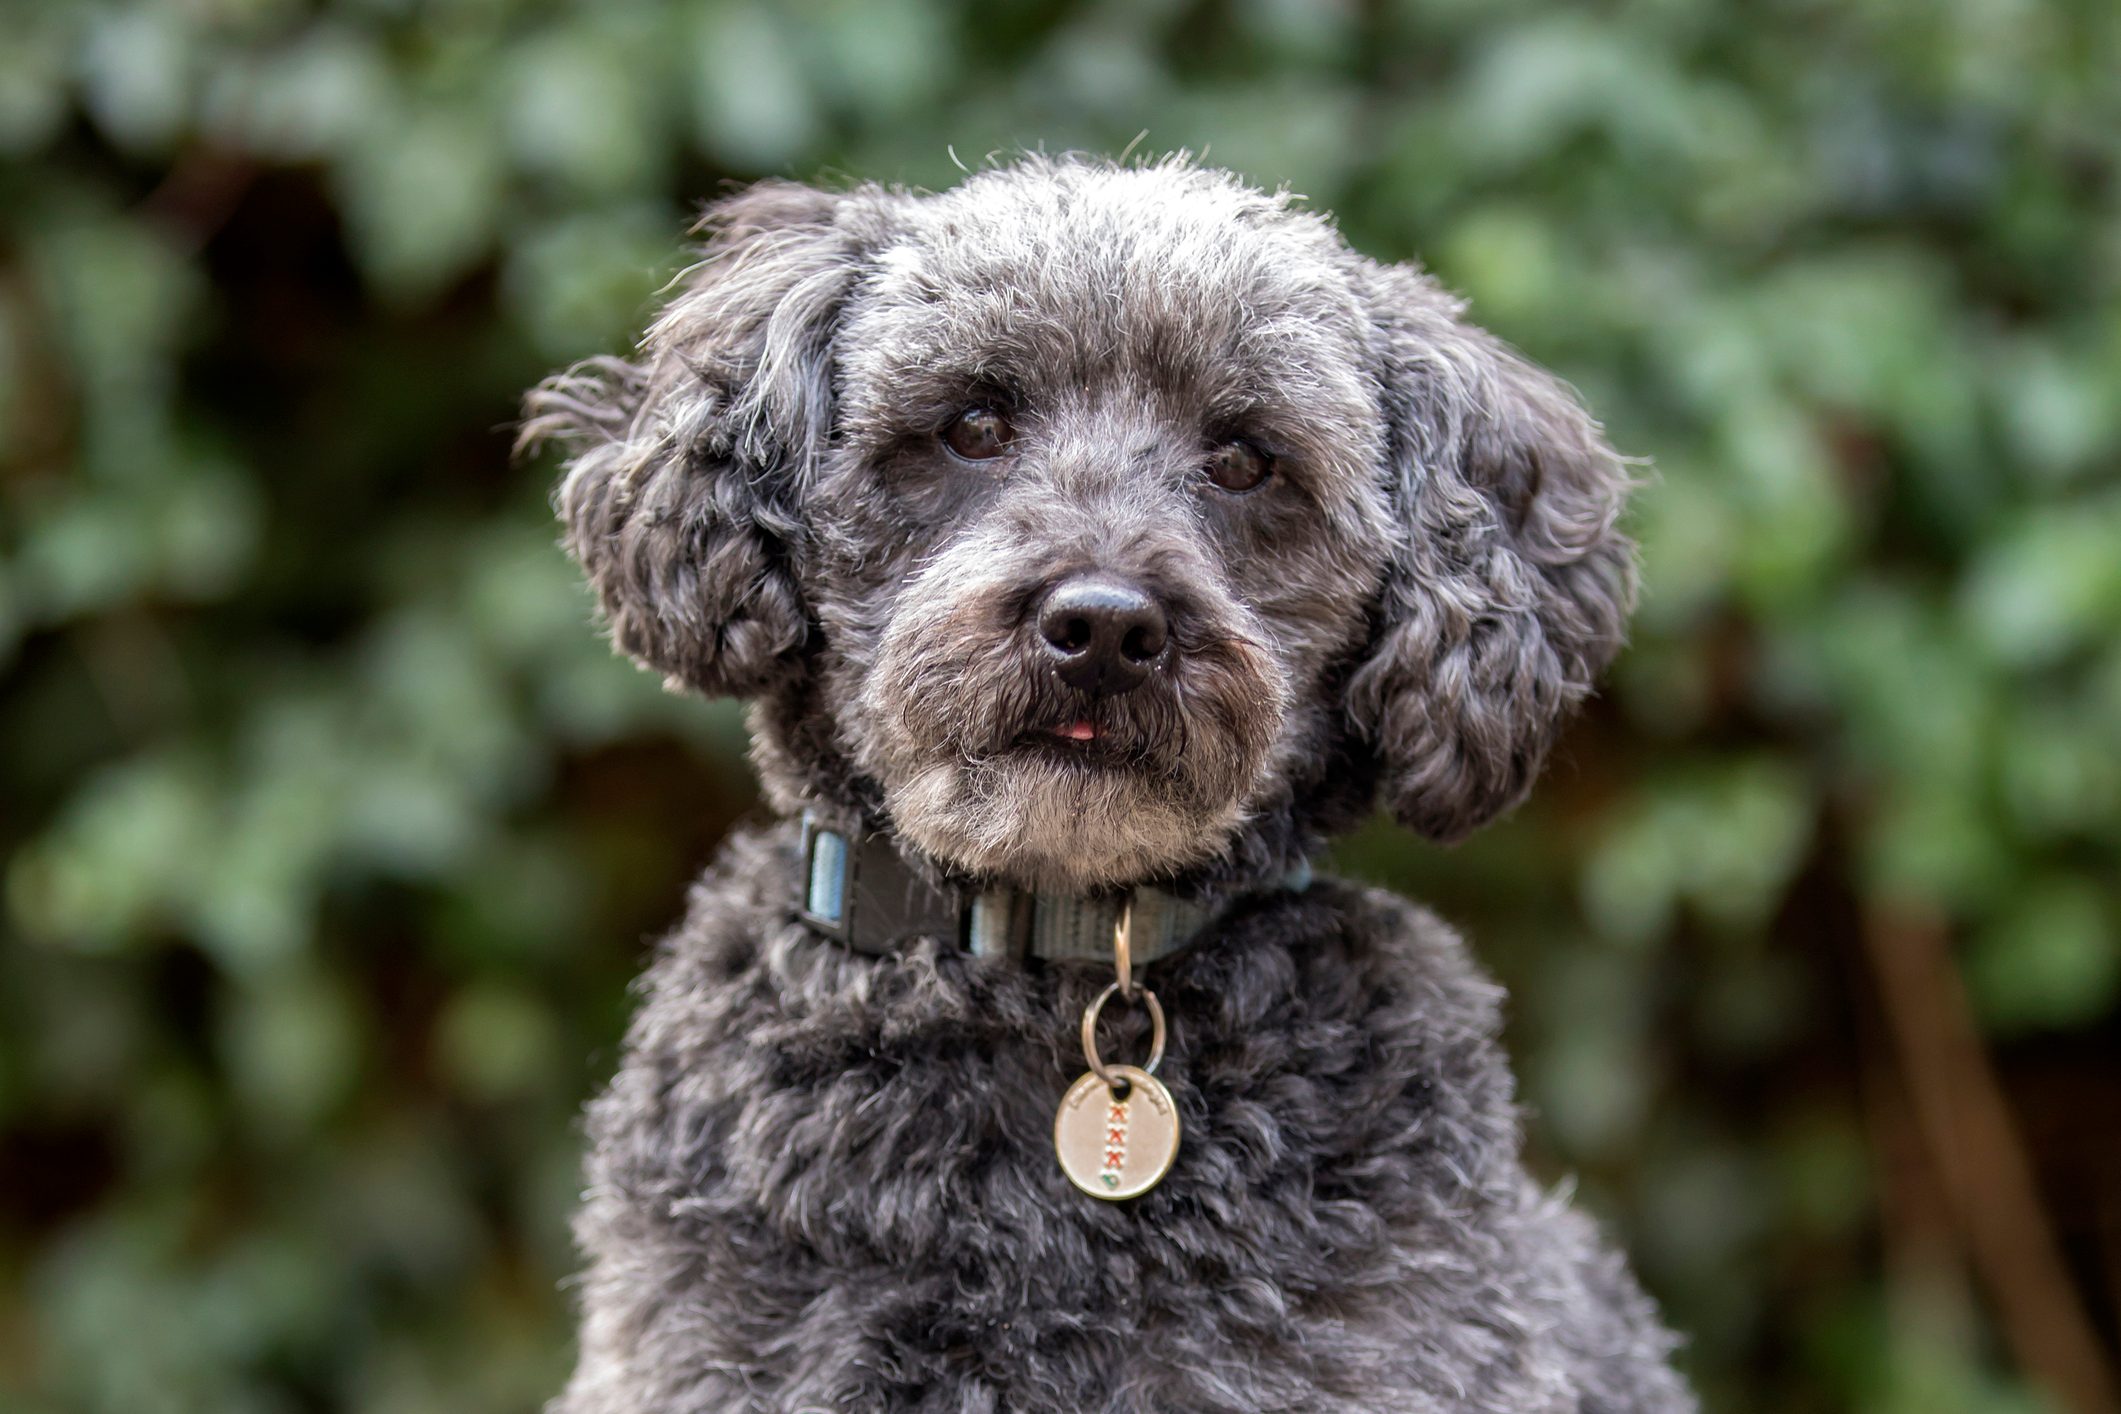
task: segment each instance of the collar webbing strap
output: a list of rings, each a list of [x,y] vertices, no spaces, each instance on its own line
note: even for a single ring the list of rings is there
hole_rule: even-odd
[[[865,955],[890,955],[923,937],[943,938],[976,955],[1052,961],[1111,961],[1114,931],[1126,896],[1074,896],[997,889],[974,893],[938,886],[910,867],[886,837],[872,835],[855,840],[806,814],[803,821],[803,895],[797,912],[812,929]],[[1182,950],[1218,910],[1150,887],[1132,893],[1131,949],[1136,964],[1147,964]],[[1283,886],[1300,891],[1310,881],[1307,867],[1293,873]]]

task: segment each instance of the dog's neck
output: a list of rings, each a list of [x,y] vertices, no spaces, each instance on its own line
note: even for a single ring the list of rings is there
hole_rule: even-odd
[[[808,811],[803,818],[799,916],[815,933],[859,952],[882,957],[899,952],[921,937],[941,938],[977,956],[1052,962],[1109,960],[1122,910],[1129,910],[1133,958],[1143,965],[1185,949],[1220,911],[1216,904],[1150,887],[1088,895],[1037,893],[1005,887],[978,888],[954,883],[909,860],[887,835],[828,824]],[[1278,888],[1299,891],[1309,886],[1310,872],[1306,865],[1278,881]]]

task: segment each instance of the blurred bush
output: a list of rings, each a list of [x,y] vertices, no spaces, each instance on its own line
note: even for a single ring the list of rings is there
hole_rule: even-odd
[[[1341,864],[1424,895],[1463,923],[1516,995],[1511,1026],[1542,1168],[1580,1181],[1693,1342],[1686,1361],[1715,1409],[2030,1410],[2019,1299],[1974,1277],[1952,1150],[1915,1117],[1893,997],[1866,956],[1926,919],[1948,936],[2067,1265],[2043,1300],[2087,1311],[2110,1343],[2121,1264],[2121,901],[2121,13],[2105,3],[1643,0],[1554,10],[1514,0],[744,3],[176,0],[129,4],[8,2],[0,7],[0,837],[7,859],[0,981],[0,1403],[28,1412],[523,1409],[563,1380],[575,1107],[611,1062],[628,974],[749,792],[733,710],[672,699],[604,652],[546,518],[544,475],[507,464],[515,394],[548,367],[625,341],[674,267],[688,211],[733,178],[844,173],[935,187],[996,149],[1187,147],[1333,209],[1365,250],[1427,260],[1493,327],[1576,380],[1624,449],[1653,460],[1637,514],[1649,586],[1633,648],[1531,808],[1447,854],[1378,827],[1347,843]]]

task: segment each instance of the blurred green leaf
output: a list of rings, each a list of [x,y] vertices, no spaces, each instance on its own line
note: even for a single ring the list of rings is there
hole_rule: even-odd
[[[1969,978],[1985,1018],[2000,1031],[2067,1028],[2092,1022],[2110,1012],[2121,993],[2121,918],[2116,917],[2113,895],[2084,878],[2047,877],[2029,883],[2004,914],[1977,936],[1969,961]]]
[[[1966,614],[1985,647],[2012,665],[2039,665],[2088,643],[2105,642],[2121,629],[2121,500],[2110,497],[2095,502],[2044,507],[2003,532],[1973,567],[1965,588]]]
[[[166,5],[100,6],[89,10],[79,61],[84,106],[116,145],[143,154],[165,152],[174,145],[190,112],[198,69],[197,37],[183,7]]]
[[[484,985],[467,989],[452,1000],[438,1023],[435,1041],[439,1066],[452,1083],[472,1098],[489,1100],[542,1091],[550,1084],[559,1060],[557,1049],[558,1034],[541,1002],[522,993],[502,986]]]
[[[230,996],[221,1027],[222,1047],[234,1090],[246,1104],[255,1123],[273,1137],[283,1139],[318,1122],[329,1107],[347,1097],[357,1080],[361,1035],[355,1000],[335,978],[311,969],[299,968],[259,979],[253,985]]]
[[[1743,930],[1761,927],[1778,902],[1811,836],[1812,803],[1807,785],[1779,764],[1760,758],[1674,775],[1646,790],[1634,817],[1617,822],[1591,854],[1585,876],[1585,912],[1608,936],[1640,942],[1670,930],[1673,909],[1684,900],[1723,929]]]
[[[774,11],[750,0],[737,1],[700,12],[690,43],[694,121],[700,144],[714,156],[736,167],[776,171],[813,143],[820,124],[809,82],[791,43],[788,30]]]
[[[670,235],[678,223],[666,209],[644,207],[577,215],[513,233],[501,277],[510,303],[538,350],[556,364],[623,344],[643,318],[655,291],[675,272],[678,250]]]
[[[263,54],[234,56],[223,63],[206,89],[203,125],[223,142],[268,159],[293,162],[343,156],[353,151],[378,114],[398,102],[388,61],[375,37],[349,24],[326,20],[301,33],[286,46]]]
[[[175,755],[146,758],[107,770],[78,792],[61,827],[12,859],[7,876],[9,909],[33,938],[97,951],[139,946],[158,927],[171,923],[188,879],[201,864],[199,826],[214,814],[213,788],[203,762]]]
[[[503,107],[510,149],[518,167],[591,193],[631,193],[655,182],[661,150],[652,138],[658,121],[656,84],[643,81],[642,67],[658,56],[621,46],[596,27],[553,28],[508,56],[508,92]]]
[[[378,114],[337,169],[355,254],[383,294],[403,301],[431,296],[488,252],[500,223],[507,178],[495,118],[462,106]]]
[[[0,49],[0,154],[24,154],[46,145],[57,133],[69,116],[65,67],[66,37],[52,15],[39,16],[11,15],[10,43]]]

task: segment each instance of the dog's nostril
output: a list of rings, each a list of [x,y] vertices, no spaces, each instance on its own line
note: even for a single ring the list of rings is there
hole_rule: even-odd
[[[1081,652],[1090,647],[1094,636],[1089,620],[1079,617],[1071,617],[1058,625],[1058,633],[1048,633],[1049,640],[1056,647],[1070,653]]]
[[[1145,624],[1138,624],[1128,629],[1121,641],[1121,652],[1129,659],[1137,663],[1145,663],[1154,659],[1162,652],[1165,636],[1161,628]]]

